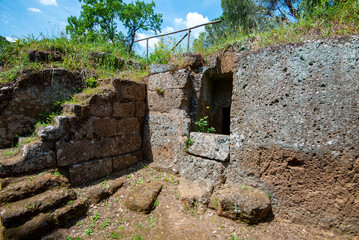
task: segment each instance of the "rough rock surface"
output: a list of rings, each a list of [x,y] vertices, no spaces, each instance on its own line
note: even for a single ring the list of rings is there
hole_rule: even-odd
[[[200,183],[194,181],[190,181],[183,177],[180,179],[180,183],[178,187],[178,192],[180,200],[187,206],[190,207],[196,205],[196,206],[200,212],[204,210],[208,203],[209,203],[210,197],[213,191],[213,186]]]
[[[148,213],[155,207],[154,204],[156,199],[162,188],[162,184],[157,182],[153,182],[151,183],[146,183],[136,186],[128,195],[125,201],[125,206],[130,210],[144,213]]]
[[[0,201],[0,205],[20,200],[40,193],[46,190],[54,187],[67,186],[69,185],[69,180],[62,176],[50,175],[41,175],[35,177],[31,180],[29,179],[26,181],[19,181],[11,182],[7,184],[2,184],[1,189]]]
[[[171,65],[157,64],[153,64],[149,66],[150,75],[151,74],[153,74],[164,73],[169,71],[174,67]]]
[[[160,167],[178,171],[178,167],[181,160],[185,156],[183,151],[185,138],[189,133],[191,122],[188,113],[190,106],[191,87],[190,82],[190,73],[184,69],[173,73],[167,72],[151,75],[148,80],[148,91],[147,100],[149,113],[146,121],[144,130],[145,152],[147,158],[151,160]]]
[[[229,160],[229,147],[230,143],[229,141],[230,137],[227,135],[213,134],[194,132],[190,132],[190,139],[193,140],[193,144],[188,148],[188,153],[197,156],[206,158],[220,161],[225,162]]]
[[[19,154],[12,157],[6,158],[0,158],[0,177],[6,177],[19,175],[25,173],[30,173],[36,171],[43,170],[43,169],[56,167],[56,159],[55,154],[52,143],[40,142],[36,142],[27,144],[22,147]]]
[[[67,98],[78,91],[83,87],[83,81],[80,71],[70,71],[65,69],[55,68],[53,69],[44,69],[39,71],[35,71],[23,73],[17,81],[14,87],[10,87],[6,86],[1,88],[0,93],[0,124],[0,148],[10,147],[17,144],[17,136],[25,136],[33,131],[33,127],[38,118],[40,113],[51,113],[55,101],[59,101]]]
[[[0,239],[39,239],[53,230],[58,227],[63,227],[72,222],[84,216],[88,208],[88,202],[83,199],[77,199],[76,193],[70,188],[69,181],[55,169],[39,174],[20,177],[15,177],[0,179],[1,188],[0,211]],[[112,181],[108,191],[113,192],[119,188],[118,181]]]
[[[29,56],[28,57],[30,62],[47,62],[51,60],[52,61],[61,61],[62,59],[62,55],[59,53],[55,51],[36,50],[30,50],[25,53]]]
[[[213,187],[218,186],[224,182],[225,178],[225,167],[222,163],[215,161],[189,155],[184,161],[180,163],[180,172],[181,176],[187,179],[187,180],[194,181],[198,183]]]
[[[357,77],[359,73],[359,64],[358,37],[311,41],[305,43],[267,48],[252,52],[238,53],[237,62],[238,69],[234,83],[231,114],[231,163],[227,180],[233,183],[240,182],[254,186],[258,185],[271,192],[274,197],[273,211],[275,216],[289,219],[294,222],[359,234],[358,218],[359,214],[359,194],[358,176],[359,170],[358,160],[359,144],[359,119],[358,104],[359,94]]]
[[[96,204],[109,197],[114,194],[117,190],[121,188],[123,184],[123,181],[121,180],[117,180],[113,182],[112,181],[111,185],[107,184],[107,182],[92,189],[90,191],[88,195],[88,199],[89,199],[91,203]]]
[[[5,177],[27,173],[49,168],[57,167],[68,176],[72,184],[77,185],[84,184],[89,181],[97,179],[122,170],[136,164],[142,160],[142,140],[145,109],[146,85],[141,83],[118,79],[111,79],[103,86],[98,89],[98,93],[86,95],[81,94],[77,97],[82,99],[81,104],[66,104],[63,109],[67,116],[59,116],[54,119],[54,125],[38,129],[37,135],[40,140],[23,146],[20,154],[13,157],[0,159],[0,177]]]
[[[8,205],[1,206],[0,211],[0,218],[2,226],[6,228],[12,228],[21,225],[33,217],[39,214],[39,213],[46,212],[51,209],[59,207],[67,202],[76,198],[76,194],[72,189],[68,188],[64,188],[54,188],[47,191],[26,199],[18,201]]]
[[[251,224],[257,223],[264,219],[271,211],[271,203],[269,198],[266,193],[259,189],[251,187],[249,187],[242,185],[244,186],[236,186],[232,187],[224,186],[220,190],[213,194],[211,206],[217,209],[218,215],[230,218],[234,220],[239,220]]]

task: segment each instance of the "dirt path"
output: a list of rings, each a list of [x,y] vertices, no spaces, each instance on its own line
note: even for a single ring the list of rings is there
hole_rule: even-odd
[[[250,226],[242,223],[237,223],[231,220],[218,216],[214,210],[209,209],[202,213],[198,213],[197,208],[187,208],[180,202],[177,190],[179,183],[178,177],[168,173],[157,171],[147,166],[140,166],[136,169],[131,169],[132,173],[127,172],[123,172],[121,178],[124,182],[124,186],[108,199],[96,205],[92,205],[89,209],[88,215],[84,218],[78,221],[72,226],[66,229],[60,229],[45,239],[92,239],[96,240],[111,239],[132,239],[136,240],[149,239],[153,240],[160,239],[182,240],[223,239],[239,240],[250,239],[341,239],[359,239],[358,237],[338,235],[323,230],[313,229],[274,218],[271,222],[261,223],[257,225]],[[127,194],[132,190],[134,186],[142,184],[151,181],[158,181],[164,184],[163,188],[155,204],[155,208],[150,214],[146,215],[130,211],[125,208],[124,203]],[[83,196],[94,186],[79,188],[75,189],[78,195]],[[106,184],[113,180],[105,180],[96,184]]]

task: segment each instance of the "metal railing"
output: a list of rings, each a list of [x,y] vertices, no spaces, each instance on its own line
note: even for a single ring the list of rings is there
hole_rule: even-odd
[[[169,33],[152,36],[150,37],[137,40],[133,41],[136,42],[138,42],[146,40],[146,66],[148,63],[148,53],[149,43],[149,39],[166,36],[182,32],[187,31],[187,32],[181,39],[170,51],[170,52],[175,48],[182,42],[185,37],[188,37],[187,46],[187,52],[189,52],[190,42],[190,36],[191,30],[196,28],[201,27],[212,24],[215,24],[221,22],[221,20],[217,20],[215,21],[214,21],[198,25],[185,29],[180,30]],[[162,59],[158,62],[160,62],[164,59]]]

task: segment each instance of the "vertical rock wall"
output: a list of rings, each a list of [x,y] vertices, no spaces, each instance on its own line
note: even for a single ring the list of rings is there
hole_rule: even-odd
[[[189,114],[192,90],[190,73],[186,70],[182,70],[172,73],[169,71],[152,74],[148,81],[148,86],[147,99],[149,112],[145,127],[145,149],[146,157],[152,160],[157,166],[178,171],[178,167],[179,161],[183,158],[184,154],[183,150],[185,137],[189,134],[191,124],[191,120]]]
[[[190,189],[193,182],[206,182],[213,174],[220,177],[221,181],[233,185],[249,185],[263,189],[271,194],[274,215],[279,218],[288,219],[296,223],[351,233],[359,233],[359,184],[359,113],[358,109],[359,101],[359,44],[358,37],[331,39],[267,48],[252,52],[242,52],[236,55],[236,66],[233,68],[233,59],[229,53],[225,54],[201,74],[197,74],[190,85],[187,71],[182,70],[174,73],[167,72],[150,75],[148,94],[149,114],[145,135],[148,157],[161,166],[179,171],[187,186],[182,186],[184,193]],[[234,75],[231,114],[230,139],[230,162],[224,164],[201,157],[189,156],[183,153],[183,136],[189,133],[192,122],[210,113],[205,107],[209,95],[205,83],[210,78],[233,71]],[[208,190],[201,195],[208,196]],[[211,185],[217,182],[209,180]],[[218,169],[213,164],[220,165]]]
[[[359,113],[358,109],[359,89],[359,40],[356,36],[349,39],[326,40],[310,42],[294,45],[288,45],[263,49],[256,52],[244,52],[237,55],[237,71],[234,82],[231,116],[231,160],[228,176],[229,183],[243,182],[252,185],[258,185],[272,192],[275,203],[274,214],[291,220],[295,222],[342,230],[348,232],[359,233],[359,184]]]
[[[23,136],[32,133],[34,124],[38,119],[40,113],[51,113],[55,101],[59,101],[67,98],[78,91],[83,87],[83,80],[80,71],[69,71],[65,69],[46,69],[35,72],[24,73],[14,86],[5,86],[0,88],[0,148],[10,147],[16,145],[18,136]]]
[[[76,185],[85,183],[92,180],[107,176],[109,174],[125,169],[142,161],[142,143],[145,112],[145,104],[146,88],[145,84],[115,79],[108,86],[104,87],[82,104],[68,104],[64,106],[65,116],[60,116],[55,119],[55,126],[49,126],[38,130],[38,136],[41,141],[25,145],[20,156],[0,161],[0,177],[7,177],[57,166],[65,175],[69,176],[71,183]]]

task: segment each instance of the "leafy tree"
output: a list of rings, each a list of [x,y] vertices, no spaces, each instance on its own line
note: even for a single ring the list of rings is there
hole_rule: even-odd
[[[0,48],[1,48],[8,45],[9,44],[11,43],[5,38],[5,37],[0,35]]]
[[[122,11],[120,14],[120,18],[124,25],[128,30],[128,37],[127,37],[129,44],[129,50],[131,53],[134,42],[136,34],[139,30],[144,30],[146,31],[151,30],[155,32],[160,31],[160,27],[163,21],[162,14],[155,14],[154,11],[155,4],[153,1],[147,4],[142,1],[136,0],[135,3],[124,4]]]
[[[117,25],[115,20],[119,17],[119,13],[122,11],[123,5],[122,0],[80,0],[79,1],[85,3],[81,6],[82,10],[79,17],[71,16],[67,19],[69,24],[66,28],[67,32],[74,36],[80,36],[86,34],[92,34],[98,32],[103,34],[112,41],[114,41],[117,33],[116,29]]]
[[[117,25],[116,20],[120,20],[127,29],[128,33],[127,39],[128,41],[129,51],[131,53],[136,34],[140,30],[145,30],[160,31],[160,27],[162,23],[162,14],[155,14],[154,11],[155,4],[153,1],[147,4],[142,1],[138,0],[134,3],[127,4],[120,0],[80,0],[78,1],[85,3],[81,6],[82,10],[79,17],[71,16],[67,19],[69,24],[65,30],[73,36],[78,36],[98,34],[98,33],[102,34],[112,41],[123,38],[123,34],[117,31]]]
[[[245,33],[249,33],[255,30],[262,29],[266,24],[267,20],[263,17],[266,11],[264,7],[261,5],[256,4],[253,0],[221,0],[221,6],[223,10],[223,15],[218,19],[222,19],[221,23],[217,24],[211,25],[206,26],[206,31],[201,33],[200,38],[194,42],[195,47],[205,48],[220,42],[221,40],[229,37],[234,35],[238,32],[242,31]],[[198,44],[203,45],[199,46]]]
[[[254,1],[250,0],[222,0],[221,5],[223,12],[222,18],[227,28],[241,27],[244,31],[248,32],[254,29],[259,29],[263,23],[264,20],[262,16],[265,10],[261,5],[257,5]]]

